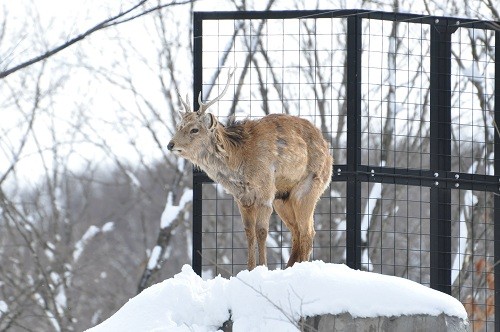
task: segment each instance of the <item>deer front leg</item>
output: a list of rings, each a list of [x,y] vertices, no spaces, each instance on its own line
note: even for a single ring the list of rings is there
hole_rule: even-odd
[[[267,248],[266,243],[268,234],[269,226],[269,220],[273,210],[271,206],[262,205],[257,208],[256,233],[258,245],[259,259],[259,264],[262,265],[267,266]]]
[[[249,225],[245,224],[245,229],[247,240],[247,248],[248,252],[247,267],[249,271],[255,268],[256,266],[256,241],[255,226],[253,225]]]
[[[266,243],[269,226],[269,220],[272,213],[272,207],[264,204],[253,204],[248,206],[238,203],[239,208],[242,218],[247,238],[248,250],[248,259],[247,264],[249,271],[256,267],[256,243],[258,243],[259,265],[267,265],[267,250]]]
[[[256,210],[254,205],[249,206],[245,206],[238,202],[238,205],[246,234],[247,239],[248,257],[247,264],[248,270],[252,270],[256,265]]]

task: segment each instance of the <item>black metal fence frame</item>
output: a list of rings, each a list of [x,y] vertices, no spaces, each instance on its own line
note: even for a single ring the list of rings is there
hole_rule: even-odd
[[[451,241],[451,191],[457,188],[471,190],[494,192],[494,262],[500,262],[500,138],[497,132],[494,141],[494,175],[484,175],[455,172],[451,170],[451,35],[460,27],[495,30],[495,26],[491,22],[465,19],[360,10],[320,10],[315,11],[219,12],[195,12],[193,25],[194,37],[194,59],[193,96],[202,90],[203,20],[281,19],[314,18],[347,18],[347,24],[347,128],[347,164],[334,166],[332,181],[345,181],[347,185],[346,265],[354,269],[361,269],[361,186],[363,182],[410,185],[430,187],[430,287],[451,295],[452,246]],[[427,24],[431,26],[430,57],[430,169],[407,169],[388,167],[375,167],[361,164],[361,49],[362,37],[361,24],[363,19],[373,19]],[[194,271],[201,276],[202,262],[202,185],[213,181],[204,174],[195,170],[193,174],[193,247],[192,262]],[[495,123],[500,125],[500,31],[495,32],[495,78],[494,105]],[[495,330],[500,332],[500,264],[496,263],[494,267],[495,282]],[[199,106],[194,100],[194,110]]]

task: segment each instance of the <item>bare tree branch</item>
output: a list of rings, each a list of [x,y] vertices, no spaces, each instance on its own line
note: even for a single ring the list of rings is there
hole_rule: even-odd
[[[126,18],[124,17],[145,4],[149,0],[142,0],[128,9],[117,14],[97,24],[86,31],[74,37],[62,44],[46,52],[27,61],[21,63],[11,68],[0,72],[0,79],[8,76],[20,70],[30,66],[46,59],[81,41],[87,37],[100,30],[110,27],[119,25],[130,21],[166,7],[176,5],[181,5],[189,3],[196,0],[188,0],[181,2],[174,1],[168,4],[160,5],[147,9],[138,14]]]
[[[33,127],[34,122],[36,113],[38,109],[41,96],[41,92],[40,83],[42,76],[44,72],[44,67],[43,65],[40,71],[37,76],[37,82],[35,91],[34,102],[29,116],[28,125],[17,150],[13,155],[12,159],[11,164],[7,170],[0,177],[0,186],[6,180],[9,175],[15,168],[20,158],[22,152],[28,140],[29,134]]]

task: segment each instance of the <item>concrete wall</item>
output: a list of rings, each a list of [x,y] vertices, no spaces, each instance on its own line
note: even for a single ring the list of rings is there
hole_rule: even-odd
[[[386,332],[459,332],[472,331],[468,322],[456,317],[452,317],[442,314],[438,316],[422,315],[403,316],[393,317],[359,318],[354,318],[348,313],[336,315],[323,315],[305,318],[299,323],[301,331],[308,332]],[[221,328],[222,331],[227,332],[233,331],[232,326],[232,322],[228,320]]]
[[[302,331],[328,331],[332,332],[336,331],[349,332],[398,332],[402,331],[407,332],[422,332],[427,331],[431,332],[450,331],[456,332],[461,331],[470,331],[470,326],[467,321],[454,317],[447,316],[443,314],[438,316],[420,315],[389,317],[363,318],[354,318],[348,313],[337,315],[325,315],[305,318],[302,322]]]

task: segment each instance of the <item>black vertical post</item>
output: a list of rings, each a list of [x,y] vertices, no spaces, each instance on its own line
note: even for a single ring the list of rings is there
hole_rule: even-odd
[[[358,177],[359,166],[361,162],[361,52],[362,46],[361,42],[362,20],[358,15],[348,17],[347,36],[347,87],[346,91],[347,99],[347,169],[348,177],[347,181],[346,224],[346,264],[353,269],[361,269],[361,183]]]
[[[495,331],[500,331],[500,264],[497,262],[500,262],[500,194],[500,182],[498,184],[498,189],[494,197],[494,262],[494,274],[495,276],[494,281],[495,293],[494,297],[495,305]],[[494,175],[500,180],[500,132],[499,134],[500,127],[500,32],[498,29],[495,33],[495,84],[494,99],[495,103],[494,108],[495,133],[494,144]]]
[[[193,224],[192,253],[192,267],[194,272],[201,276],[202,270],[202,191],[203,179],[196,175],[201,175],[199,171],[193,170]]]
[[[451,295],[451,189],[447,188],[444,181],[440,181],[440,178],[446,178],[447,172],[451,171],[451,35],[456,29],[450,29],[446,22],[437,22],[431,28],[430,59],[430,153],[430,166],[435,178],[434,186],[430,190],[430,286],[435,289]]]
[[[201,276],[202,270],[202,186],[203,180],[199,171],[193,168],[193,219],[192,258],[192,267],[194,272]],[[203,63],[202,54],[202,47],[203,21],[200,13],[195,12],[193,19],[193,60],[194,64],[193,73],[193,96],[195,96],[202,90],[202,67]],[[198,105],[195,97],[193,97],[193,110],[196,110]]]

